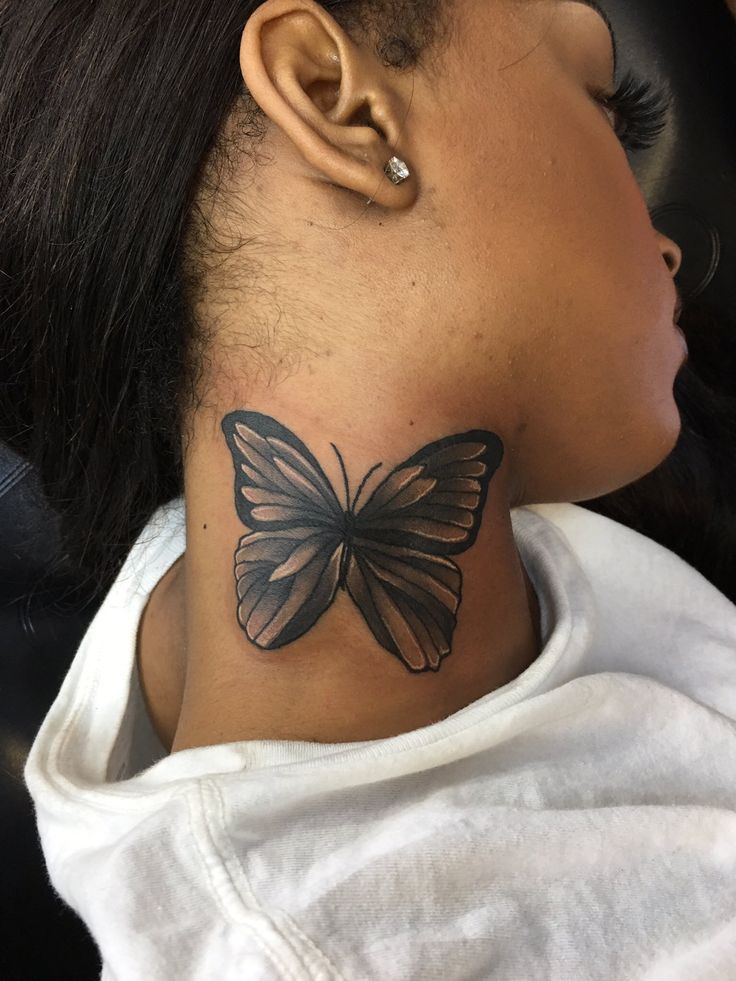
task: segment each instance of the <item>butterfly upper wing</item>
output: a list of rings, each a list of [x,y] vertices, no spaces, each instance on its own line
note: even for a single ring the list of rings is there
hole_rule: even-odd
[[[343,508],[319,463],[303,443],[288,429],[271,417],[256,412],[236,411],[223,418],[222,427],[235,464],[235,486],[236,508],[243,523],[250,528],[267,522],[271,528],[284,528],[300,524],[305,515],[313,522],[318,521],[328,527],[343,519]]]
[[[242,537],[235,554],[235,573],[239,622],[251,641],[266,650],[285,645],[308,631],[333,600],[338,583],[344,544],[344,511],[318,461],[292,432],[270,417],[256,412],[236,411],[225,417],[222,426],[235,466],[235,499],[239,518],[254,531]]]
[[[354,537],[347,572],[347,587],[378,641],[413,671],[437,670],[443,658],[449,653],[461,596],[462,577],[458,566],[446,556],[463,552],[476,541],[490,481],[503,459],[503,444],[496,434],[482,430],[473,430],[433,442],[395,468],[356,512]]]
[[[482,430],[474,430],[444,438],[429,444],[394,469],[376,488],[356,512],[356,525],[362,537],[395,545],[399,544],[431,554],[444,555],[462,553],[473,544],[477,535],[490,481],[503,459],[503,443],[495,433]]]

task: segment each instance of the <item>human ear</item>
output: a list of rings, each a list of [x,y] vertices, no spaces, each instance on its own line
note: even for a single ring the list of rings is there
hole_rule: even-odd
[[[385,164],[395,155],[405,160],[406,149],[400,142],[412,90],[411,81],[384,67],[369,49],[358,46],[326,10],[313,0],[266,0],[250,17],[241,36],[240,69],[251,96],[310,166],[327,182],[352,191],[387,208],[400,209],[413,204],[417,194],[417,179],[411,175],[397,185],[384,173]]]

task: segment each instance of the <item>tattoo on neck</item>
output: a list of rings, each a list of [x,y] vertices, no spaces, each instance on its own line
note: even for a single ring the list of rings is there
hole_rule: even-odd
[[[267,651],[285,646],[307,632],[330,606],[339,588],[348,592],[378,642],[411,672],[438,671],[444,657],[449,654],[461,599],[462,573],[449,556],[465,552],[476,541],[490,481],[503,459],[503,443],[495,433],[478,429],[445,437],[428,444],[390,471],[359,504],[368,477],[383,464],[374,465],[362,480],[351,503],[346,467],[339,449],[333,444],[343,475],[345,500],[342,504],[317,459],[294,433],[267,414],[241,410],[229,413],[221,423],[235,469],[235,509],[249,532],[239,540],[234,559],[238,623],[252,643]]]

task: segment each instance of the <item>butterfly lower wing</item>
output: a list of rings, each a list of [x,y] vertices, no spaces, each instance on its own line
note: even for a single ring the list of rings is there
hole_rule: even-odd
[[[438,670],[442,659],[449,653],[461,595],[461,573],[456,564],[447,558],[403,548],[356,538],[348,564],[346,582],[348,590],[379,643],[398,658],[411,672]]]
[[[238,603],[238,622],[250,640],[263,649],[273,649],[289,643],[308,631],[332,602],[338,585],[344,542],[338,534],[303,527],[257,532],[243,536],[235,553],[235,574]]]

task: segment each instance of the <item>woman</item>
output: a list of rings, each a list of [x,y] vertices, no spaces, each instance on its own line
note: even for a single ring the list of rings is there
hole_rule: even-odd
[[[26,50],[26,99],[49,130],[47,169],[32,174],[19,126],[13,147],[19,238],[12,270],[36,305],[18,309],[8,414],[53,456],[77,462],[56,489],[70,549],[104,574],[121,548],[129,552],[33,745],[25,771],[53,884],[87,923],[104,957],[103,978],[543,978],[726,977],[736,953],[733,911],[736,732],[736,607],[687,564],[640,534],[570,503],[608,493],[650,472],[671,454],[681,427],[672,385],[688,354],[676,325],[679,246],[654,230],[622,146],[655,137],[662,109],[634,79],[614,90],[614,49],[605,17],[581,0],[385,0],[150,5],[119,1],[60,13],[32,4],[9,15],[10,42]],[[56,383],[80,362],[73,394]],[[77,111],[54,129],[73,91]]]

